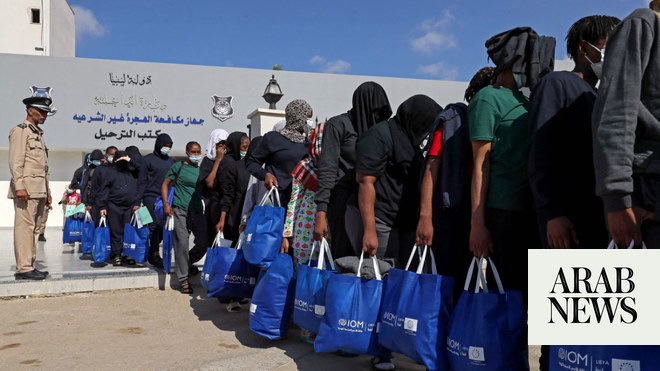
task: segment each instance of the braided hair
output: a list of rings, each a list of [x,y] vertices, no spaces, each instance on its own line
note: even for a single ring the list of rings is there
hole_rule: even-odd
[[[567,45],[567,54],[571,59],[575,60],[580,42],[583,40],[588,42],[594,44],[600,40],[606,38],[613,29],[614,29],[621,20],[615,17],[599,15],[592,16],[583,17],[572,25],[568,32],[566,37]]]
[[[475,96],[478,91],[487,86],[494,84],[495,80],[495,67],[483,67],[474,75],[469,84],[465,92],[464,99],[469,103],[471,99]]]

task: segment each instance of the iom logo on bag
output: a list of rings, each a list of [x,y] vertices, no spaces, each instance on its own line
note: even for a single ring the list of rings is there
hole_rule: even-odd
[[[254,314],[255,313],[257,309],[257,305],[252,303],[251,302],[250,308],[249,310],[251,314]]]
[[[484,351],[483,347],[476,347],[470,346],[468,350],[468,357],[471,361],[480,362],[485,362],[485,358]]]
[[[367,329],[366,328],[364,321],[348,320],[343,318],[338,320],[338,329],[340,330],[352,332],[363,332]]]
[[[227,283],[239,284],[244,283],[244,280],[242,276],[234,275],[225,275],[224,280]]]
[[[136,249],[136,244],[123,243],[123,249],[127,249],[134,250]]]
[[[295,309],[305,312],[309,311],[308,310],[308,304],[306,301],[299,299],[296,298],[294,301],[294,305]]]
[[[325,314],[325,306],[318,305],[314,305],[314,309],[315,315],[320,316],[324,316]]]
[[[395,326],[395,324],[397,321],[397,315],[394,314],[390,312],[385,312],[383,315],[383,323],[384,323],[391,326]]]
[[[563,348],[558,348],[559,367],[569,370],[574,371],[582,371],[591,370],[589,359],[588,355],[577,352]],[[617,369],[612,368],[613,371]]]

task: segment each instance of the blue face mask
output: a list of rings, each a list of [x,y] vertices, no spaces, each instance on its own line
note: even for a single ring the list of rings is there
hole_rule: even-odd
[[[161,154],[164,155],[168,155],[170,153],[171,149],[170,147],[162,147],[160,150]]]
[[[246,156],[247,152],[248,151],[240,151],[240,156],[242,160],[245,156]]]
[[[201,154],[200,156],[189,156],[189,159],[191,163],[195,164],[199,163],[202,159],[202,158]]]
[[[93,164],[91,165],[97,166],[101,166],[102,163],[101,160],[94,160],[90,162]]]

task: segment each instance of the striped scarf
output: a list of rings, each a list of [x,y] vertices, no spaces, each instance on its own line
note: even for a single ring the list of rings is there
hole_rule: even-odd
[[[317,191],[318,183],[316,174],[318,170],[317,164],[321,151],[323,135],[326,123],[322,122],[317,126],[308,149],[308,154],[299,162],[291,173],[293,177],[303,184],[304,187],[312,191]]]

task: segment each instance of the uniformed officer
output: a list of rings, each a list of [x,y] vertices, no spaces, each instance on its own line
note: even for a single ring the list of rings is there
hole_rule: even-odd
[[[22,101],[26,106],[27,116],[24,122],[13,128],[9,135],[9,164],[12,177],[9,190],[8,197],[14,200],[15,215],[14,222],[14,246],[16,262],[16,279],[43,280],[49,272],[37,270],[34,266],[37,249],[37,242],[45,208],[49,207],[52,201],[49,188],[47,156],[47,148],[43,140],[43,132],[40,126],[44,124],[47,116],[54,114],[56,110],[52,107],[51,88],[43,88],[31,87],[32,95]]]

